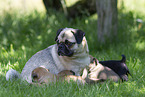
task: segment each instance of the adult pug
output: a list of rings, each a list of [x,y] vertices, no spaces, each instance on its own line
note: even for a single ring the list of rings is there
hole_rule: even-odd
[[[32,81],[31,73],[35,68],[39,67],[43,67],[49,70],[50,73],[58,75],[57,74],[60,72],[64,70],[71,70],[76,73],[74,74],[76,75],[80,75],[80,71],[86,67],[90,63],[89,52],[87,43],[84,32],[78,29],[68,28],[62,28],[57,31],[57,34],[55,40],[57,44],[52,45],[45,49],[38,52],[31,57],[25,65],[20,75],[18,72],[12,69],[9,70],[6,75],[6,80],[11,80],[16,77],[18,77],[22,79],[28,81],[26,82],[31,83]]]

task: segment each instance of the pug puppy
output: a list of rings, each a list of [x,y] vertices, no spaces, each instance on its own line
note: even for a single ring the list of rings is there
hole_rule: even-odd
[[[47,83],[56,82],[56,78],[57,79],[55,75],[49,72],[47,69],[42,67],[39,67],[37,68],[32,71],[32,82],[35,83],[41,83],[39,84],[43,83]]]
[[[85,82],[85,81],[81,76],[77,76],[73,75],[74,73],[74,72],[70,70],[64,70],[59,73],[58,74],[58,75],[53,74],[49,72],[46,68],[40,67],[37,68],[32,71],[32,77],[33,83],[31,84],[36,83],[41,84],[45,83],[44,84],[56,83],[56,81],[65,81],[70,82],[70,80],[72,80],[78,82],[80,85],[80,83],[84,84]]]
[[[122,55],[122,59],[120,60],[114,60],[100,61],[98,62],[101,64],[104,66],[105,66],[111,69],[116,73],[117,73],[122,81],[123,82],[124,81],[128,81],[128,75],[132,76],[131,75],[131,74],[125,62],[126,62],[126,56],[124,55]]]
[[[17,78],[14,76],[20,76],[19,78],[23,79],[21,80],[25,80],[29,83],[32,83],[32,76],[31,74],[34,69],[38,67],[43,67],[49,70],[49,72],[56,75],[60,72],[64,70],[71,70],[75,72],[75,75],[79,76],[80,75],[80,71],[90,64],[90,60],[88,46],[85,36],[85,34],[82,30],[70,28],[62,28],[57,31],[57,34],[55,38],[56,44],[52,45],[45,49],[40,51],[35,54],[28,60],[23,69],[21,73],[21,74],[16,73],[16,71],[12,69],[9,70],[6,74],[6,80]],[[15,71],[14,73],[12,72]]]
[[[90,58],[89,73],[90,71],[89,76],[89,78],[93,80],[94,79],[103,79],[104,81],[109,79],[110,80],[115,81],[113,82],[118,82],[120,79],[119,75],[112,70],[111,68],[104,66],[102,64],[101,65],[97,59],[91,56],[90,57]]]
[[[35,68],[32,72],[32,83],[30,84],[45,84],[56,83],[58,81],[65,81],[70,82],[71,80],[77,82],[78,84],[82,84],[84,85],[85,83],[89,83],[89,84],[93,83],[97,83],[103,81],[99,79],[92,80],[88,78],[87,77],[86,79],[87,75],[79,76],[75,76],[73,71],[69,70],[64,70],[60,72],[56,75],[51,73],[45,68],[41,67],[39,67]]]

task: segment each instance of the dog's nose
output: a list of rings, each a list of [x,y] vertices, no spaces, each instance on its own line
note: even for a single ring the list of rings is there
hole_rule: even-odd
[[[32,74],[32,78],[35,79],[33,78],[38,78],[38,75],[36,74]]]
[[[63,46],[61,45],[60,44],[59,49],[63,49]]]
[[[59,47],[60,51],[61,50],[65,48],[63,43],[60,43],[58,47]]]

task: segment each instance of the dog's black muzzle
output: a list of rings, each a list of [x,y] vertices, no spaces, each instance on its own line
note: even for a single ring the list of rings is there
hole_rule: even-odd
[[[66,43],[62,43],[58,44],[58,55],[61,56],[66,56],[71,57],[73,55],[73,51],[69,49],[67,45],[64,44]]]

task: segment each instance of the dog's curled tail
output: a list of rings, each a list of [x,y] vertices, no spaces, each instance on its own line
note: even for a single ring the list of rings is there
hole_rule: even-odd
[[[125,55],[121,55],[122,57],[121,62],[124,63],[126,62],[126,56]]]
[[[10,80],[11,81],[17,79],[21,78],[20,77],[20,73],[13,69],[10,69],[6,74],[6,80],[9,81]]]

